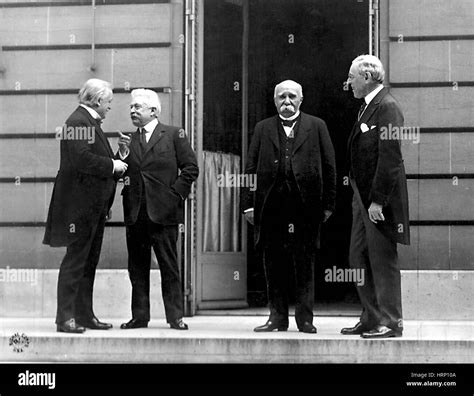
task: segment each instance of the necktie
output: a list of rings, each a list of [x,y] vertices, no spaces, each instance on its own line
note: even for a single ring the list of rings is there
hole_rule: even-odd
[[[140,131],[140,144],[144,147],[145,147],[147,142],[146,143],[145,131],[146,130],[142,129]]]
[[[358,119],[359,121],[363,113],[364,112],[367,105],[365,101],[365,99],[359,110],[358,115]]]
[[[141,129],[139,133],[140,149],[142,157],[145,153],[147,144],[145,134],[145,129]]]
[[[295,122],[295,120],[285,120],[281,119],[282,125],[288,127],[292,127]]]

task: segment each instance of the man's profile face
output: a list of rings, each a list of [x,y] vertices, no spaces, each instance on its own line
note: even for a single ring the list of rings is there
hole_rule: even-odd
[[[137,127],[143,127],[155,118],[155,109],[150,107],[143,102],[140,97],[132,99],[130,106],[130,115],[133,125]]]
[[[106,115],[111,108],[111,103],[113,99],[113,95],[112,91],[110,91],[100,99],[95,110],[99,115],[102,119],[105,119]]]
[[[294,115],[298,111],[303,99],[302,95],[299,92],[295,87],[287,85],[277,87],[276,95],[274,99],[275,105],[279,114],[284,118],[288,118]]]
[[[352,64],[349,71],[347,83],[352,87],[354,97],[360,99],[365,97],[368,93],[368,84],[370,83],[370,79],[368,79],[366,75],[361,74],[357,65],[358,64]]]

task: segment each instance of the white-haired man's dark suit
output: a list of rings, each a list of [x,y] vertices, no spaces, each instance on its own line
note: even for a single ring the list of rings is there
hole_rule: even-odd
[[[397,257],[397,243],[409,244],[410,239],[407,184],[399,139],[389,133],[403,127],[404,119],[399,105],[385,87],[370,102],[359,120],[355,123],[348,142],[347,151],[351,183],[354,190],[353,211],[350,251],[350,267],[365,270],[365,283],[357,288],[363,309],[357,329],[343,329],[343,333],[348,330],[355,334],[371,330],[380,325],[390,328],[395,336],[401,335],[403,329],[400,269]],[[382,205],[385,220],[372,223],[368,216],[368,209],[372,202]]]
[[[293,271],[296,278],[296,306],[295,317],[298,327],[301,331],[313,322],[314,282],[314,268],[319,226],[323,219],[324,210],[334,211],[336,192],[336,173],[334,149],[325,123],[322,119],[301,112],[293,129],[294,134],[285,134],[280,117],[276,115],[257,123],[249,150],[245,173],[257,176],[257,188],[254,194],[247,189],[243,190],[242,209],[254,208],[254,235],[256,248],[263,250],[264,265],[270,309],[270,322],[275,323],[279,330],[286,330],[288,326],[288,271]]]

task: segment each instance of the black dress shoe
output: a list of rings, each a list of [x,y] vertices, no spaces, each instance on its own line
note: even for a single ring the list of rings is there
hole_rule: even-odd
[[[317,331],[316,327],[312,324],[308,322],[304,322],[303,326],[299,327],[299,331],[301,332],[315,334],[317,333]]]
[[[129,322],[125,323],[124,323],[119,327],[122,329],[127,329],[144,328],[148,327],[148,321],[135,319],[131,319]]]
[[[174,321],[169,323],[170,327],[170,328],[178,330],[188,330],[188,325],[185,323],[184,323],[182,319],[178,319]]]
[[[350,327],[344,328],[341,329],[341,334],[346,335],[361,335],[362,333],[370,330],[370,328],[369,328],[361,323],[362,322],[358,322],[354,327]]]
[[[57,324],[57,332],[74,333],[84,333],[86,329],[84,327],[77,324],[74,318],[72,318],[64,322]]]
[[[113,327],[112,324],[101,322],[95,317],[92,318],[88,320],[78,319],[77,322],[82,326],[86,328],[92,329],[103,330],[107,330]]]
[[[402,331],[396,330],[391,329],[386,326],[377,326],[377,327],[367,332],[363,332],[361,335],[362,338],[370,339],[379,338],[400,337],[402,336]]]
[[[270,332],[274,330],[283,331],[287,331],[288,327],[288,324],[284,324],[276,322],[273,322],[269,320],[263,325],[255,328],[254,329],[255,332]]]

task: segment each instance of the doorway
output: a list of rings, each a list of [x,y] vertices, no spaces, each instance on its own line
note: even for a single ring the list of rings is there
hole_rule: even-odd
[[[325,0],[204,0],[203,109],[202,145],[203,149],[201,201],[205,206],[201,212],[203,226],[197,237],[202,239],[202,247],[197,253],[197,309],[260,307],[266,306],[266,286],[261,258],[253,248],[252,227],[246,225],[240,213],[238,187],[233,189],[225,175],[237,175],[243,171],[247,147],[251,141],[254,127],[257,122],[276,113],[273,101],[274,85],[286,79],[295,80],[303,86],[304,99],[301,111],[323,118],[327,124],[336,153],[338,177],[338,191],[336,211],[321,231],[321,245],[315,273],[315,301],[319,304],[353,304],[358,302],[354,286],[349,283],[330,283],[325,281],[325,271],[334,267],[347,269],[350,234],[352,189],[345,182],[344,176],[348,174],[345,158],[347,140],[359,105],[343,87],[351,61],[358,55],[369,52],[369,1]]]

